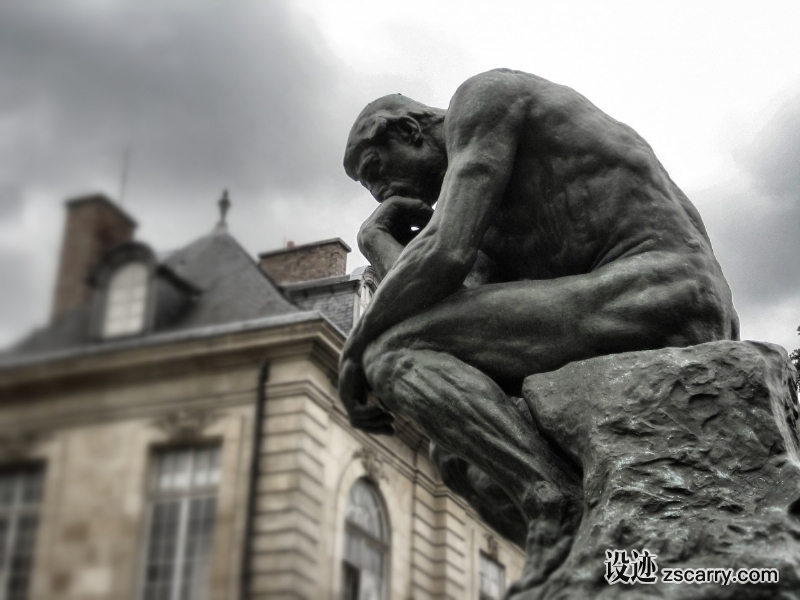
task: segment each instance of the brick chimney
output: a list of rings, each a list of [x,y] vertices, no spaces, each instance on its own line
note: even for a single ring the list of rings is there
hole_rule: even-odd
[[[292,242],[288,242],[285,249],[263,253],[259,255],[260,267],[279,284],[310,280],[346,274],[346,258],[351,249],[340,237],[297,246]]]
[[[94,194],[71,199],[66,202],[67,215],[51,316],[53,320],[62,315],[80,306],[89,300],[91,291],[88,281],[91,272],[105,254],[118,245],[132,240],[137,223],[119,207],[103,194]]]

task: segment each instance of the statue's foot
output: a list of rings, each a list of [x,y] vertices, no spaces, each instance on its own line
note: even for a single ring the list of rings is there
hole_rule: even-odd
[[[564,496],[559,500],[552,500],[545,505],[539,517],[529,522],[526,543],[527,560],[522,577],[510,586],[505,597],[508,600],[514,599],[517,595],[543,584],[552,572],[556,570],[566,559],[570,552],[581,518],[580,505],[576,506],[572,497]]]
[[[507,591],[506,599],[513,599],[516,595],[542,584],[547,580],[548,576],[560,566],[566,559],[571,549],[574,535],[565,535],[554,543],[545,546],[540,541],[538,532],[530,532],[527,550],[528,556],[524,570],[521,578],[512,584]],[[532,523],[532,529],[537,528]]]

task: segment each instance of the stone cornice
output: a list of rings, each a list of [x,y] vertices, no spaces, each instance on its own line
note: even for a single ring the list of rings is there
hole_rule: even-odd
[[[100,409],[95,405],[83,404],[79,406],[42,411],[39,415],[28,416],[23,419],[12,419],[0,425],[0,445],[7,432],[18,430],[44,435],[59,430],[124,420],[144,419],[149,421],[154,427],[158,427],[158,421],[171,418],[170,415],[180,410],[197,411],[206,411],[222,417],[227,410],[252,404],[255,391],[247,394],[205,396],[201,399],[184,397],[176,398],[169,403],[157,402],[146,404],[138,404],[125,403],[118,406],[106,406]]]
[[[130,374],[147,377],[149,372],[163,374],[165,369],[173,369],[178,372],[189,372],[233,364],[256,364],[261,361],[307,355],[331,377],[335,378],[339,354],[344,341],[342,334],[315,311],[300,314],[306,318],[273,322],[267,318],[250,326],[207,328],[202,332],[150,340],[142,340],[137,344],[112,346],[68,354],[55,355],[49,360],[32,360],[3,365],[0,369],[0,402],[11,394],[42,387],[55,389],[67,381],[87,380],[96,382],[107,376],[119,380]]]
[[[201,332],[150,340],[142,339],[137,343],[95,348],[91,351],[56,354],[48,360],[19,361],[16,365],[5,364],[0,367],[0,402],[24,399],[46,402],[56,398],[66,386],[87,387],[113,385],[126,385],[127,381],[179,376],[191,377],[192,373],[241,367],[256,367],[262,360],[278,361],[303,356],[321,369],[335,386],[340,352],[344,341],[342,333],[316,312],[309,312],[291,321],[266,319],[236,327],[207,328]],[[366,447],[372,447],[379,453],[384,464],[390,465],[407,478],[414,479],[432,494],[442,494],[442,484],[415,468],[413,461],[400,457],[392,447],[397,441],[369,435],[352,429],[342,404],[310,379],[292,382],[268,384],[268,399],[301,392],[325,410],[333,421],[346,429]],[[148,404],[106,406],[103,410],[87,406],[76,406],[29,421],[28,426],[36,430],[47,430],[64,426],[76,426],[84,423],[129,418],[167,418],[163,402]],[[169,406],[191,410],[219,410],[256,401],[254,392],[213,397],[181,397]],[[415,423],[398,414],[395,439],[415,453],[427,454],[428,440]]]

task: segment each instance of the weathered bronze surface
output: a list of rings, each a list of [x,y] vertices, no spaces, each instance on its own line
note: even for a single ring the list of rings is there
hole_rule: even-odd
[[[365,186],[380,204],[359,231],[359,245],[382,279],[378,291],[345,345],[340,366],[339,392],[354,426],[372,433],[392,433],[392,411],[414,418],[435,444],[432,455],[447,485],[464,497],[505,536],[529,548],[526,574],[512,590],[523,599],[545,593],[547,579],[569,557],[585,506],[585,456],[574,452],[519,399],[525,377],[553,372],[576,361],[617,354],[738,339],[738,321],[729,289],[697,209],[669,177],[648,144],[631,128],[611,118],[574,90],[523,72],[495,70],[472,77],[457,90],[447,110],[432,108],[398,94],[384,97],[369,104],[358,117],[348,137],[344,163],[348,175]],[[570,410],[590,410],[573,401]],[[370,390],[381,402],[367,402]]]

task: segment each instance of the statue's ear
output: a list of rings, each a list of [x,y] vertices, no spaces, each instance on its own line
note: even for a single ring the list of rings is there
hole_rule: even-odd
[[[373,141],[379,139],[385,132],[387,130],[388,122],[385,117],[375,117],[368,123],[366,130],[363,134],[363,139]]]
[[[403,139],[407,142],[417,146],[421,145],[423,140],[423,135],[421,127],[418,121],[412,117],[407,115],[399,118],[394,124],[396,129],[400,134]]]

